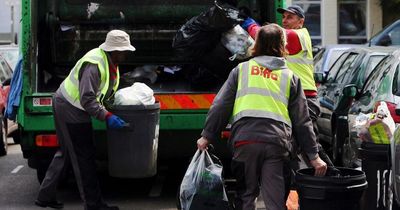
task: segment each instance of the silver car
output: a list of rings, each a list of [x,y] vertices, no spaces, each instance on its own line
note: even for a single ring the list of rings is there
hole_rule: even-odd
[[[400,48],[384,58],[377,66],[368,78],[362,90],[357,92],[354,98],[355,100],[349,110],[348,118],[349,140],[345,144],[346,157],[348,161],[356,161],[358,158],[358,149],[362,143],[360,138],[357,133],[357,130],[355,126],[356,122],[356,117],[361,113],[367,114],[375,112],[377,107],[381,102],[385,102],[395,123],[400,123],[400,115],[397,115],[395,110],[400,101]]]

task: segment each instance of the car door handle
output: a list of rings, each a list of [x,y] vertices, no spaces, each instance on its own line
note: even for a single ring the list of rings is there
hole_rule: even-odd
[[[340,92],[338,91],[336,92],[335,92],[334,96],[339,96],[340,94]]]

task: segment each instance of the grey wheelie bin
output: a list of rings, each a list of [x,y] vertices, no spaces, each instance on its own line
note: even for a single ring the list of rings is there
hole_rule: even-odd
[[[109,174],[114,177],[127,178],[141,178],[154,176],[157,171],[157,156],[158,142],[159,126],[160,106],[159,102],[151,105],[118,105],[111,108],[110,111],[121,118],[127,123],[125,127],[121,129],[107,129],[108,145],[108,162]]]

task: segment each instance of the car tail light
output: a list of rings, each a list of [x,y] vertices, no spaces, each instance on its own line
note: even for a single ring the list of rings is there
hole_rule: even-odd
[[[221,139],[226,139],[230,138],[231,133],[229,132],[231,131],[222,131],[221,134]]]
[[[52,98],[50,97],[37,97],[33,98],[33,106],[52,106]]]
[[[58,137],[54,134],[47,134],[45,135],[37,135],[35,140],[38,147],[57,147],[59,146],[57,138]]]
[[[400,116],[396,114],[396,104],[394,103],[389,102],[385,102],[393,119],[395,123],[400,123]],[[376,102],[374,108],[374,112],[376,112],[379,105],[380,105],[381,101],[377,101],[379,102]]]

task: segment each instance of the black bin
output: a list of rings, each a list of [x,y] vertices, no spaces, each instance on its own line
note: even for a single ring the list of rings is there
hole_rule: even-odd
[[[160,106],[158,102],[152,105],[118,105],[111,108],[109,111],[118,116],[128,123],[129,125],[121,129],[107,129],[108,145],[108,158],[109,174],[114,177],[127,178],[141,178],[154,176],[157,171],[157,156],[158,144],[159,124]]]
[[[297,190],[299,197],[299,203],[300,209],[309,210],[356,210],[359,206],[359,202],[363,192],[367,187],[368,185],[365,174],[363,171],[347,168],[338,168],[340,175],[330,176],[332,169],[328,167],[327,176],[321,177],[314,176],[314,169],[312,168],[301,169],[297,171],[295,177]]]
[[[362,170],[365,172],[369,186],[362,198],[362,202],[361,206],[363,210],[380,210],[389,209],[386,205],[388,201],[389,197],[389,191],[390,167],[389,163],[390,145],[386,144],[377,144],[370,142],[362,142],[361,147],[359,150],[361,156],[362,162]]]

